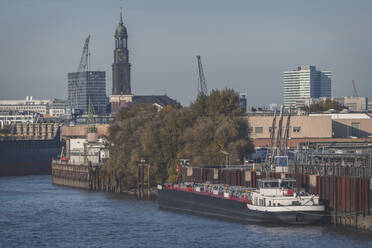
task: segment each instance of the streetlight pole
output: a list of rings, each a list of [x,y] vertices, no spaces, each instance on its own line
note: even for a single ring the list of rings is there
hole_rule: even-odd
[[[183,177],[183,168],[189,166],[190,164],[190,159],[179,159],[178,161],[178,165],[181,167],[182,179],[184,179]],[[178,183],[179,179],[179,173],[180,173],[177,169],[177,175],[176,180]],[[184,181],[186,180],[182,180]]]
[[[144,195],[144,167],[147,166],[148,168],[148,180],[147,184],[148,188],[148,198],[150,198],[150,167],[148,163],[149,162],[142,158],[138,164],[138,168],[137,187],[137,196],[142,199]]]
[[[224,154],[226,157],[226,167],[229,168],[229,153],[221,149],[220,152]]]

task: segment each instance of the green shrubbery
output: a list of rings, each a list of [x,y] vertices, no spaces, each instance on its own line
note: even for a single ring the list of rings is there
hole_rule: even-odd
[[[315,103],[308,106],[307,104],[303,109],[307,112],[309,113],[316,112],[321,112],[326,111],[332,109],[339,111],[345,108],[343,105],[338,102],[334,100],[326,99],[326,100]]]

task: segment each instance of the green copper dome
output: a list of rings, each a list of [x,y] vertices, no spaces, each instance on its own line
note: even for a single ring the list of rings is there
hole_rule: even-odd
[[[115,34],[115,38],[120,39],[126,38],[127,36],[127,30],[125,26],[121,25],[119,25],[116,29]]]
[[[115,31],[115,35],[114,37],[118,39],[122,39],[127,37],[127,30],[125,26],[123,25],[122,12],[121,10],[120,15],[120,21],[118,26]]]

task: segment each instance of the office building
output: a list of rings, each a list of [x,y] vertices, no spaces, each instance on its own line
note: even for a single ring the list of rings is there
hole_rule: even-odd
[[[324,97],[331,98],[331,77],[332,75],[330,71],[318,71],[315,66],[301,66],[296,70],[288,71],[284,72],[283,79],[283,84],[284,88],[283,95],[283,99],[284,107],[288,109],[292,106],[295,107],[297,101],[301,99],[317,98]]]
[[[106,86],[105,71],[85,71],[83,72],[74,72],[68,74],[68,99],[71,104],[71,108],[76,110],[77,109],[84,113],[88,112],[89,101],[91,101],[94,109],[94,113],[97,114],[102,115],[106,114],[107,103],[106,90]]]

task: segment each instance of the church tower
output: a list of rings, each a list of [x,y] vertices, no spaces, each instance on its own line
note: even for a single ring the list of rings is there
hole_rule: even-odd
[[[114,64],[113,62],[112,67],[113,72],[112,76],[113,82],[112,95],[131,95],[130,67],[129,58],[129,52],[127,47],[128,43],[128,39],[127,30],[123,24],[122,13],[121,9],[120,15],[120,19],[119,24],[116,28],[114,38],[115,36]]]

